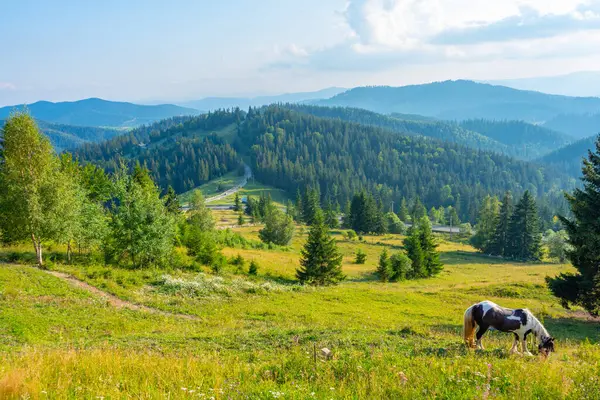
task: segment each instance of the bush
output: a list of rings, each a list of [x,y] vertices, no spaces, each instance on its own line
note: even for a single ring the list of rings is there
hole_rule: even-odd
[[[390,266],[392,274],[391,280],[396,281],[401,281],[411,277],[412,268],[411,264],[411,260],[403,253],[398,253],[390,256]]]
[[[357,235],[355,231],[353,230],[349,230],[347,231],[346,231],[345,235],[347,239],[347,240],[352,241],[356,239],[357,237]]]
[[[361,249],[357,250],[355,257],[355,263],[358,264],[365,264],[367,257],[366,252],[365,254]]]
[[[250,275],[255,276],[257,275],[259,266],[258,265],[256,262],[257,261],[252,260],[250,263],[248,273]]]

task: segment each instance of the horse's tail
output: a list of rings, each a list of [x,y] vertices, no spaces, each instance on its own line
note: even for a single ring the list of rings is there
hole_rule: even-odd
[[[473,314],[473,310],[475,306],[475,304],[466,310],[464,314],[464,318],[463,333],[465,342],[469,348],[475,346],[474,338],[476,326]]]

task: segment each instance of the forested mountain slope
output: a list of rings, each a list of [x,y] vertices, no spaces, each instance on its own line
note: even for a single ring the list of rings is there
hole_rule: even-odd
[[[328,107],[304,105],[285,104],[286,108],[319,117],[334,118],[346,121],[385,128],[407,135],[420,135],[463,145],[471,148],[498,152],[505,154],[512,154],[512,149],[479,133],[467,130],[454,123],[436,120],[414,115],[395,114],[389,116],[358,108],[342,107]]]
[[[100,127],[133,127],[176,116],[199,114],[197,110],[167,104],[163,105],[140,105],[124,102],[109,101],[96,98],[88,99],[70,102],[56,102],[41,101],[25,106],[26,105],[9,106],[0,108],[0,119],[5,119],[14,110],[21,110],[26,109],[36,119],[59,124]]]
[[[322,118],[291,110],[285,106],[271,106],[252,110],[247,114],[238,110],[231,112],[221,111],[197,117],[168,120],[101,144],[84,146],[75,153],[80,159],[97,163],[109,169],[113,168],[120,157],[146,164],[163,187],[171,183],[180,193],[239,166],[242,154],[248,157],[256,180],[285,190],[291,195],[310,186],[319,189],[322,200],[330,200],[343,206],[356,192],[366,188],[386,205],[393,201],[399,204],[402,198],[412,201],[418,197],[428,207],[454,205],[463,220],[475,221],[479,201],[487,194],[500,194],[509,189],[516,194],[528,189],[537,194],[542,206],[558,207],[562,201],[561,189],[574,183],[550,168],[520,161],[495,153],[473,150],[460,145],[423,137],[402,135],[388,129],[329,118]]]
[[[573,141],[573,138],[563,133],[554,131],[543,127],[527,123],[523,121],[497,121],[480,119],[463,121],[459,124],[465,129],[472,131],[477,132],[505,145],[511,149],[510,155],[513,155],[523,159],[534,159],[549,153],[558,149]]]
[[[57,152],[74,149],[86,143],[94,143],[107,140],[124,133],[126,131],[110,128],[90,127],[56,124],[38,120],[37,123],[42,132],[49,138],[54,148]],[[5,121],[0,119],[0,128],[4,125]]]
[[[180,117],[164,120],[154,124],[135,129],[129,133],[98,144],[87,144],[76,150],[73,154],[82,161],[95,163],[110,171],[115,169],[120,161],[139,162],[146,165],[159,185],[164,188],[171,184],[177,192],[184,192],[225,174],[239,166],[241,161],[236,151],[230,143],[231,135],[235,135],[237,127],[244,117],[244,113],[238,109],[231,112],[219,111],[194,117]]]
[[[600,98],[591,97],[587,98],[552,95],[536,92],[518,90],[501,86],[496,86],[468,81],[447,81],[436,83],[398,87],[357,87],[326,100],[319,101],[317,105],[356,107],[387,114],[395,112],[422,115],[451,120],[474,119],[478,118],[508,120],[522,120],[530,122],[544,122],[559,114],[568,113],[580,114],[600,112]]]
[[[588,150],[595,149],[596,136],[592,136],[580,140],[555,151],[539,159],[540,162],[550,165],[561,171],[566,173],[573,177],[581,177],[582,159],[588,155]]]
[[[576,138],[586,138],[600,133],[600,113],[587,113],[585,114],[561,114],[553,118],[545,123],[544,126],[553,129],[566,133]]]

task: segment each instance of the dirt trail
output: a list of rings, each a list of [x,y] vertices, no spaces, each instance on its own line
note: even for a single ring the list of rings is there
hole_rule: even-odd
[[[112,306],[118,309],[126,309],[151,313],[165,316],[176,317],[192,320],[198,320],[199,318],[193,315],[185,314],[173,313],[146,306],[138,304],[125,300],[119,298],[109,293],[103,291],[85,282],[80,280],[73,276],[62,272],[45,270],[46,273],[63,280],[74,286],[85,290],[104,299]]]

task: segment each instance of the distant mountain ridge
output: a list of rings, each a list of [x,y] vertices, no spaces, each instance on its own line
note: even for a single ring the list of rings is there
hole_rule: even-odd
[[[575,114],[596,113],[600,112],[600,98],[590,97],[573,97],[554,95],[530,91],[526,91],[463,80],[397,87],[381,86],[354,88],[331,98],[314,102],[318,105],[362,108],[385,114],[396,113],[415,114],[450,120],[483,119],[508,120],[521,120],[533,123],[542,123],[560,114],[570,113]]]
[[[54,148],[58,152],[65,150],[72,150],[86,143],[95,143],[111,139],[126,132],[126,129],[122,129],[95,127],[76,126],[61,124],[55,124],[39,120],[35,120],[42,133],[48,137]],[[5,120],[0,119],[0,129],[4,126]]]
[[[169,104],[157,105],[141,105],[125,102],[117,102],[93,98],[69,102],[56,102],[41,101],[28,105],[9,106],[0,108],[0,119],[6,119],[13,110],[27,110],[36,119],[52,123],[80,126],[103,127],[135,127],[171,117],[198,114],[197,110]]]
[[[278,103],[296,103],[314,101],[323,99],[327,99],[344,92],[349,89],[337,87],[329,87],[321,90],[310,92],[287,93],[278,95],[250,97],[208,97],[200,100],[177,103],[183,106],[192,108],[203,111],[210,111],[220,109],[225,109],[238,107],[245,110],[249,107],[258,107]]]
[[[539,159],[538,161],[544,164],[550,165],[568,174],[573,177],[581,177],[582,159],[587,156],[590,149],[596,151],[595,144],[598,136],[594,135],[580,140],[550,153]]]
[[[486,83],[505,86],[521,90],[533,90],[546,93],[570,96],[591,96],[600,97],[600,71],[580,71],[568,74],[553,76],[512,79],[487,81]]]

